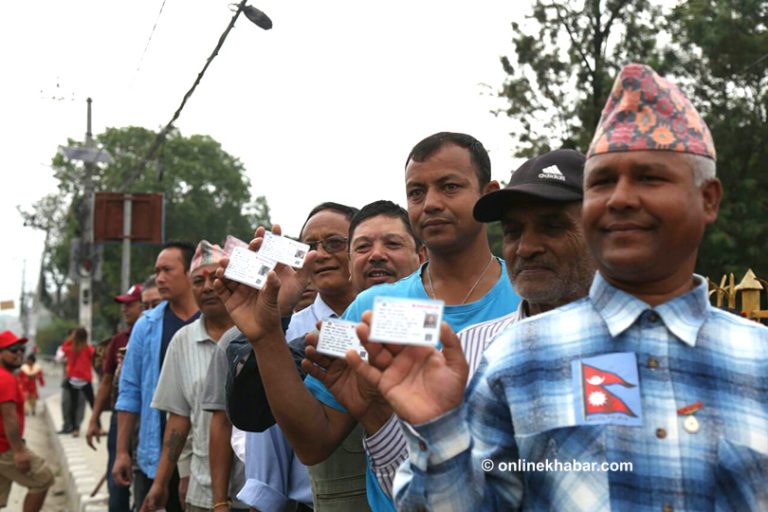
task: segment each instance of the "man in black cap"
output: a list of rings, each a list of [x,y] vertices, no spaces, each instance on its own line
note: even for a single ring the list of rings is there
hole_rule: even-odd
[[[584,155],[574,150],[556,150],[528,160],[511,176],[509,184],[503,189],[480,197],[474,208],[474,217],[481,222],[501,221],[503,229],[503,253],[510,280],[515,290],[523,299],[517,312],[520,319],[547,311],[586,296],[596,268],[587,249],[580,220],[583,194],[583,177]]]
[[[516,310],[502,317],[466,327],[457,333],[469,368],[468,382],[481,361],[483,354],[497,335],[512,323],[550,310],[587,296],[595,271],[595,266],[587,248],[581,224],[584,155],[574,150],[556,150],[528,160],[512,174],[508,185],[503,189],[491,192],[481,197],[475,204],[473,212],[475,219],[481,222],[501,221],[503,229],[503,254],[509,278],[515,291],[522,299]],[[378,482],[387,495],[391,496],[395,471],[408,455],[405,439],[397,426],[387,423],[376,436],[368,439],[366,445],[375,467]],[[387,464],[376,464],[385,460]]]

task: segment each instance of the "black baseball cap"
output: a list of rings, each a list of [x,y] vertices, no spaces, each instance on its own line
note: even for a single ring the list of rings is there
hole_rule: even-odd
[[[557,202],[569,202],[583,200],[583,173],[585,156],[578,151],[567,149],[560,149],[543,154],[528,160],[512,174],[509,182],[505,188],[484,195],[475,204],[473,212],[475,219],[481,222],[489,222],[501,220],[505,205],[511,204],[520,195],[530,196]]]

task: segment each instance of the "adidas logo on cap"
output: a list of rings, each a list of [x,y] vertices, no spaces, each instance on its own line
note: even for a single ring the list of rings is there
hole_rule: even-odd
[[[551,165],[551,166],[544,168],[538,176],[539,178],[546,179],[554,179],[562,181],[566,181],[565,177],[556,165]]]

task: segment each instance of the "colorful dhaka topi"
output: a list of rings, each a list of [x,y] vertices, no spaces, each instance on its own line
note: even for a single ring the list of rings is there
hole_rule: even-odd
[[[623,68],[616,79],[592,141],[586,154],[587,158],[604,153],[645,150],[664,150],[698,155],[717,160],[713,139],[707,125],[690,102],[676,86],[660,76],[649,65],[631,64]]]

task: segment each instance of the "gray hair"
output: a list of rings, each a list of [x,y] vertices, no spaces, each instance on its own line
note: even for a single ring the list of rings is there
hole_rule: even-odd
[[[142,290],[151,289],[151,288],[155,288],[157,287],[156,280],[154,275],[151,275],[146,279],[142,285]]]
[[[692,170],[694,185],[700,187],[716,178],[716,161],[710,158],[698,155],[686,153],[681,153],[681,155]]]

